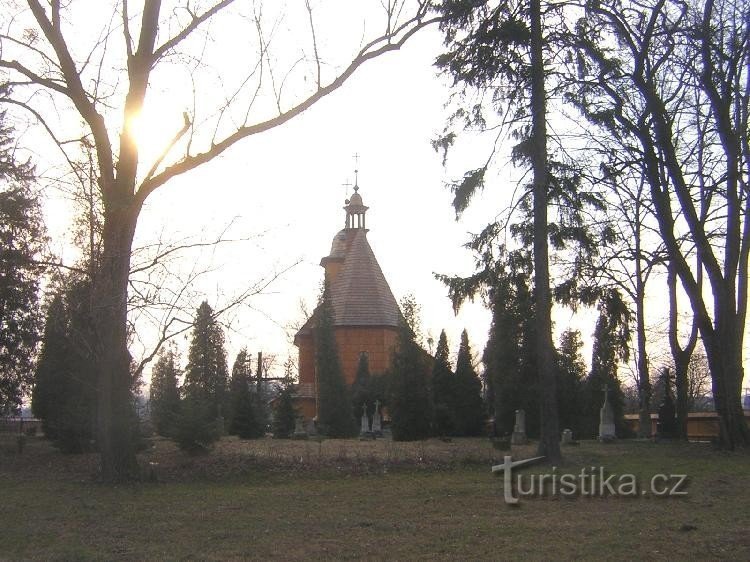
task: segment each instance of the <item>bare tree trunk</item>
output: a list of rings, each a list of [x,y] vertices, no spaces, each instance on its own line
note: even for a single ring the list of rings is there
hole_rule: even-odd
[[[534,284],[537,330],[538,371],[541,391],[541,427],[538,451],[551,462],[556,463],[562,460],[559,439],[559,425],[557,405],[557,390],[551,320],[551,298],[549,272],[547,207],[548,203],[548,179],[546,112],[546,98],[541,9],[540,0],[530,0],[531,54],[531,108],[532,112],[531,155],[533,176]]]
[[[671,262],[668,266],[668,273],[667,280],[669,296],[669,340],[671,352],[675,365],[676,406],[678,439],[688,440],[687,427],[687,421],[689,404],[688,399],[688,367],[697,342],[698,329],[694,316],[690,335],[684,349],[680,345],[678,339],[678,320],[676,283],[677,279],[675,266]],[[698,279],[700,284],[700,260],[698,266]]]
[[[750,433],[745,419],[741,401],[741,388],[744,372],[741,363],[741,346],[737,344],[742,339],[736,334],[737,328],[733,318],[728,318],[720,306],[717,321],[718,327],[707,346],[705,335],[704,342],[712,378],[712,389],[715,403],[715,407],[720,419],[720,440],[723,447],[732,450],[738,447],[747,446],[750,442]]]
[[[641,205],[640,196],[641,192],[639,188],[639,197],[636,201],[635,224],[634,232],[635,242],[635,281],[636,289],[635,293],[636,315],[637,361],[639,406],[639,426],[638,437],[643,438],[651,438],[651,427],[650,406],[652,391],[649,374],[648,361],[646,346],[645,319],[645,282],[641,259]]]
[[[97,403],[98,437],[102,477],[107,481],[122,481],[134,478],[138,470],[133,439],[134,412],[131,392],[132,378],[130,370],[130,355],[127,348],[127,288],[132,242],[138,213],[129,204],[105,210],[102,258],[93,281],[94,286],[92,308],[95,327],[94,359],[98,374]]]

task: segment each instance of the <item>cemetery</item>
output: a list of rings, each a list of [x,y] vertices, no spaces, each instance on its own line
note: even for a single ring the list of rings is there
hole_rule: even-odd
[[[431,439],[423,442],[397,443],[387,440],[253,440],[223,439],[209,456],[190,456],[165,439],[158,439],[153,449],[141,455],[142,464],[156,463],[156,481],[113,487],[92,483],[97,455],[63,456],[40,437],[29,438],[23,455],[13,453],[14,442],[4,433],[0,435],[0,478],[5,506],[0,545],[3,559],[124,559],[198,558],[202,559],[265,558],[303,559],[328,558],[462,558],[470,551],[473,558],[646,558],[661,557],[745,560],[750,552],[744,513],[750,500],[747,481],[750,458],[745,454],[718,454],[709,444],[580,441],[578,447],[565,447],[565,470],[575,474],[583,468],[601,465],[613,473],[634,473],[645,480],[659,472],[686,473],[690,478],[685,497],[614,498],[610,497],[524,497],[517,508],[503,502],[503,478],[490,473],[489,466],[501,462],[504,451],[495,450],[485,438]],[[536,444],[512,446],[513,459],[534,456]],[[525,474],[545,471],[545,466],[533,466]]]
[[[0,0],[0,560],[750,560],[750,365],[747,317],[750,289],[750,0],[507,0],[169,0]]]

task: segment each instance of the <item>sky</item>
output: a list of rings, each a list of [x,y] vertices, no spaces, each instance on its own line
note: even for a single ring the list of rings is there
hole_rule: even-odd
[[[451,206],[452,193],[443,185],[449,174],[429,142],[443,126],[449,90],[430,65],[440,45],[438,33],[428,31],[410,41],[402,52],[392,53],[363,67],[346,85],[285,126],[239,144],[226,155],[180,185],[168,185],[149,200],[138,231],[146,237],[164,225],[164,210],[169,208],[169,227],[177,237],[189,234],[197,224],[207,231],[218,231],[234,220],[228,237],[258,237],[249,242],[225,245],[210,257],[220,272],[201,281],[209,301],[236,294],[262,277],[297,263],[258,297],[228,313],[230,349],[241,347],[284,355],[290,351],[291,327],[301,319],[300,300],[313,310],[324,274],[319,260],[329,253],[332,238],[344,225],[344,200],[350,195],[356,168],[359,190],[367,207],[368,239],[397,300],[412,292],[422,308],[423,331],[436,339],[443,328],[456,349],[461,330],[466,328],[477,352],[484,347],[490,316],[480,304],[468,305],[455,317],[443,286],[432,273],[467,274],[473,270],[472,256],[460,246],[468,239],[468,231],[478,231],[495,213],[492,207],[479,205],[458,223]]]
[[[384,55],[365,64],[340,88],[285,125],[242,141],[211,162],[164,185],[147,200],[136,233],[135,248],[159,241],[209,241],[221,234],[234,241],[187,252],[169,266],[175,279],[201,273],[189,286],[185,319],[204,297],[215,308],[221,308],[235,296],[277,274],[281,274],[261,292],[223,314],[230,365],[239,348],[278,356],[274,369],[280,369],[287,355],[297,353],[290,340],[303,318],[301,303],[311,312],[319,293],[323,272],[318,261],[328,254],[333,236],[344,226],[343,206],[358,168],[357,183],[368,210],[368,239],[397,300],[412,292],[422,309],[423,333],[436,339],[443,328],[455,354],[461,330],[467,329],[476,357],[480,356],[486,341],[491,315],[480,303],[469,303],[455,316],[445,288],[433,274],[471,274],[474,259],[462,245],[508,205],[520,176],[507,159],[510,143],[504,143],[487,188],[457,222],[451,203],[452,195],[444,183],[485,161],[489,148],[485,140],[471,137],[451,154],[446,167],[429,142],[442,130],[449,112],[445,105],[451,93],[449,80],[438,75],[432,63],[441,50],[442,36],[435,27],[418,32],[400,51]],[[231,87],[231,70],[253,59],[239,27],[248,22],[228,18],[211,27],[202,48],[214,65],[188,77],[177,63],[155,78],[143,115],[135,123],[144,155],[153,154],[182,121],[182,113],[196,102],[186,93],[195,91],[199,101],[211,100]],[[336,0],[330,4],[313,3],[319,28],[318,49],[337,55],[322,71],[332,73],[361,38],[372,34],[378,18],[357,19],[358,4]],[[273,25],[275,43],[289,46],[275,51],[274,66],[293,66],[295,51],[309,49],[310,41],[294,30],[306,13],[289,8],[281,20],[278,13],[263,14]],[[69,242],[70,206],[63,195],[50,188],[45,211],[54,249],[68,262],[76,256]],[[586,361],[590,358],[594,312],[556,309],[554,315],[556,335],[570,327],[582,331]],[[152,348],[155,334],[153,325],[139,320],[132,352],[138,357]],[[103,4],[91,1],[80,3],[88,12],[75,21],[75,30],[93,28]],[[655,330],[667,312],[664,298],[649,301],[649,312]],[[88,38],[83,30],[74,37],[84,53]],[[186,356],[188,337],[183,334],[174,340]],[[292,73],[290,83],[304,85],[308,77]],[[286,102],[295,92],[291,85],[282,100]],[[196,121],[208,114],[195,111]],[[48,155],[40,142],[39,155]]]

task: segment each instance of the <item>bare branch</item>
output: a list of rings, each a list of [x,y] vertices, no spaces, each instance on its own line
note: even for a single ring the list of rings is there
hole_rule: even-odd
[[[396,35],[405,32],[397,42],[388,42],[390,37],[382,36],[368,43],[340,75],[327,85],[318,89],[310,96],[286,111],[270,119],[253,125],[241,127],[234,132],[215,144],[207,151],[190,156],[186,156],[183,160],[168,167],[163,171],[149,180],[143,182],[137,193],[138,201],[143,202],[156,189],[171,179],[197,167],[213,159],[241,139],[267,131],[286,123],[309,108],[321,99],[339,88],[360,67],[368,61],[388,52],[399,50],[408,39],[419,30],[441,20],[437,17],[425,20],[415,17],[396,29]]]
[[[199,16],[193,15],[193,19],[186,27],[173,37],[164,42],[162,45],[155,49],[153,53],[152,64],[156,62],[172,49],[174,48],[205,22],[225,8],[233,3],[236,0],[222,0],[206,11]]]

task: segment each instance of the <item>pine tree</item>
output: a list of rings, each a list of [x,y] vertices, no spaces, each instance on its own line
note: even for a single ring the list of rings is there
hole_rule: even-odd
[[[44,234],[41,209],[37,198],[32,194],[29,183],[33,176],[31,164],[16,162],[11,128],[5,126],[5,112],[0,112],[0,414],[18,409],[31,384],[34,357],[41,333],[42,315],[39,306],[39,283],[42,269],[33,262],[42,253]],[[0,96],[8,91],[0,85]]]
[[[432,370],[431,381],[432,396],[436,433],[441,436],[452,435],[456,429],[455,394],[455,377],[451,369],[449,358],[449,349],[446,334],[442,329],[439,338]]]
[[[561,428],[570,428],[575,436],[584,435],[581,414],[583,408],[582,395],[582,389],[586,375],[586,366],[580,351],[583,345],[580,332],[572,330],[567,330],[562,333],[557,355],[558,363],[558,410],[560,418]]]
[[[427,379],[429,371],[425,353],[416,342],[414,333],[406,324],[400,328],[396,349],[393,356],[391,371],[389,378],[390,388],[388,405],[391,418],[392,437],[396,441],[410,441],[424,439],[430,436],[431,412]]]
[[[251,391],[251,374],[247,350],[243,348],[238,354],[233,365],[230,384],[228,421],[229,433],[244,439],[263,437],[264,431],[263,423],[260,415],[259,400],[257,393]]]
[[[180,448],[192,454],[200,454],[209,451],[214,442],[220,438],[223,429],[219,421],[212,414],[211,403],[196,394],[186,395],[180,404],[180,409],[175,421],[174,430],[174,438]]]
[[[466,329],[462,333],[457,359],[454,387],[455,399],[456,430],[459,435],[474,436],[479,435],[483,432],[485,419],[484,408],[481,396],[481,382],[472,364],[471,350]]]
[[[150,391],[150,404],[151,418],[157,433],[163,436],[171,436],[176,417],[180,407],[180,398],[178,386],[178,380],[181,374],[179,366],[179,357],[176,349],[170,346],[160,352],[152,372]]]
[[[293,364],[290,356],[285,364],[285,373],[274,409],[273,422],[273,434],[275,438],[287,438],[291,436],[294,431],[298,414],[294,402],[294,389]]]
[[[315,344],[315,355],[318,391],[318,423],[320,432],[330,437],[350,437],[356,435],[356,426],[352,412],[348,389],[344,380],[340,363],[333,325],[333,309],[330,300],[329,288],[325,287],[317,312],[316,327],[314,332]]]
[[[206,402],[208,415],[214,420],[224,413],[228,375],[226,353],[224,347],[224,333],[214,317],[213,311],[205,300],[197,310],[188,357],[188,362],[185,375],[185,395],[191,399]]]
[[[362,352],[359,357],[356,375],[351,387],[352,405],[352,409],[355,420],[360,419],[363,413],[363,405],[367,403],[369,416],[373,408],[374,398],[372,398],[371,385],[371,375],[369,369],[369,359],[367,353]]]
[[[42,348],[34,376],[35,384],[32,396],[32,412],[41,419],[44,433],[64,453],[79,453],[91,450],[95,435],[96,395],[96,377],[90,353],[91,332],[92,326],[89,309],[90,285],[87,281],[71,277],[67,281],[67,288],[55,290],[47,311]]]
[[[493,432],[498,435],[508,435],[513,431],[516,409],[524,409],[526,413],[527,435],[538,436],[539,426],[539,392],[537,383],[538,377],[535,354],[536,345],[534,309],[529,282],[529,266],[523,254],[508,255],[507,264],[503,263],[493,277],[489,291],[491,300],[492,320],[489,336],[483,355],[491,412],[494,416]]]
[[[294,431],[298,414],[294,402],[294,377],[293,372],[294,368],[292,359],[290,356],[285,363],[285,375],[282,381],[280,391],[274,408],[272,429],[275,438],[287,438],[291,436]]]

